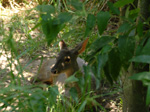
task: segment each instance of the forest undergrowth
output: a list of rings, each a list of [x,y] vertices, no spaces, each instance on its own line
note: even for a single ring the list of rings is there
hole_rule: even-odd
[[[17,111],[21,112],[25,110],[32,111],[44,112],[48,111],[53,112],[58,112],[58,110],[61,112],[65,110],[64,105],[61,103],[63,99],[61,94],[58,92],[58,88],[54,86],[55,87],[48,86],[44,84],[34,85],[30,83],[31,78],[37,74],[40,66],[44,59],[50,58],[54,58],[59,50],[58,46],[58,42],[62,39],[66,41],[70,48],[72,48],[79,42],[83,40],[83,34],[82,30],[86,27],[84,23],[84,19],[76,19],[77,25],[71,25],[73,26],[66,25],[63,31],[60,31],[57,38],[49,45],[47,45],[47,41],[41,27],[38,26],[39,19],[40,17],[39,12],[34,8],[40,3],[36,2],[29,1],[26,3],[21,3],[9,5],[5,7],[0,7],[0,86],[1,90],[0,93],[0,111]],[[115,82],[114,86],[110,86],[109,82],[103,77],[103,79],[101,82],[101,102],[99,102],[99,111],[120,112],[122,111],[122,101],[120,93],[122,92],[120,85],[121,85],[119,81]],[[76,109],[79,111],[84,111],[84,103],[86,102],[81,102],[81,104],[72,104],[66,100],[68,107],[67,111],[76,111]],[[116,28],[117,30],[117,24],[109,24],[107,29],[105,33],[113,33]],[[81,56],[84,59],[87,54],[88,50]],[[113,17],[111,21],[117,21],[117,18]],[[96,26],[93,35],[96,33]],[[68,33],[69,29],[74,29]],[[48,89],[41,89],[41,87]],[[55,93],[53,95],[49,93]],[[94,8],[94,4],[92,7]],[[90,43],[93,41],[92,39]]]

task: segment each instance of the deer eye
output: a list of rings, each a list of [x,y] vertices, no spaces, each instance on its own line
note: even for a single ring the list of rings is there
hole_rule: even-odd
[[[64,61],[66,62],[64,63],[69,63],[71,60],[69,56],[67,57],[65,57]]]

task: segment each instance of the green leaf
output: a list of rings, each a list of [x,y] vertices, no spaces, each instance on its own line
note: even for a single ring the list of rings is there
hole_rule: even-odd
[[[51,15],[49,14],[41,14],[42,21],[43,20],[45,20],[46,21],[51,19]]]
[[[143,48],[141,54],[144,55],[150,55],[150,38],[149,38],[146,43],[146,44]]]
[[[78,101],[78,95],[77,91],[75,87],[72,87],[69,91],[70,94],[73,99],[77,104]]]
[[[64,81],[67,83],[75,82],[79,81],[78,78],[77,78],[73,75],[69,77]]]
[[[135,8],[137,9],[130,10],[130,15],[137,14],[141,11],[140,10],[139,8]],[[139,21],[138,20],[138,22],[139,22]]]
[[[106,45],[101,49],[101,53],[104,54],[109,53],[107,52],[111,51],[112,47],[113,46],[108,44]]]
[[[147,106],[150,105],[150,85],[149,85],[147,90],[146,103]]]
[[[71,0],[71,5],[77,10],[82,10],[83,9],[82,2],[81,2],[78,0]]]
[[[113,79],[114,80],[116,81],[120,73],[121,67],[121,62],[119,54],[119,50],[116,48],[112,49],[109,53],[109,58],[108,62],[109,64],[109,68],[111,76]]]
[[[108,61],[104,67],[104,72],[107,79],[112,86],[113,84],[113,80],[110,73],[109,66],[109,64]]]
[[[102,36],[102,37],[95,40],[90,47],[90,51],[88,56],[87,57],[88,60],[92,58],[94,55],[95,57],[95,54],[99,52],[102,48],[103,47],[114,40],[115,38],[116,37],[106,36]]]
[[[134,75],[130,77],[130,79],[135,80],[141,80],[141,81],[145,79],[150,79],[150,72],[142,72],[140,73],[134,74]]]
[[[66,12],[63,12],[59,14],[57,18],[56,22],[53,23],[55,24],[63,24],[71,20],[72,16],[71,14]]]
[[[101,35],[103,33],[107,26],[107,24],[110,18],[110,16],[109,12],[105,12],[101,11],[97,14],[97,21],[99,33]]]
[[[59,94],[58,87],[56,86],[52,86],[54,87],[50,87],[48,88],[49,92],[48,90],[49,94],[47,97],[50,99],[51,103],[50,101],[51,106],[55,104],[57,99],[57,95]]]
[[[78,110],[77,112],[82,112],[84,109],[87,103],[87,100],[84,100],[81,104],[81,105]]]
[[[107,4],[110,9],[112,12],[113,13],[119,15],[120,13],[119,9],[115,7],[114,6],[112,2],[108,1]]]
[[[133,18],[133,20],[137,19],[138,15],[139,15],[140,9],[138,8],[134,9],[129,11],[129,17],[132,18]]]
[[[47,12],[45,13],[49,14],[54,13],[55,12],[55,8],[51,5],[39,5],[35,8],[38,10],[43,13]]]
[[[65,32],[62,37],[64,39],[66,39],[72,36],[73,33],[75,33],[75,30],[70,30],[69,32]],[[58,44],[58,43],[57,42],[57,44]]]
[[[88,14],[86,25],[85,37],[88,36],[88,35],[94,26],[96,21],[96,19],[94,15],[90,14]]]
[[[139,36],[139,37],[143,36],[143,23],[140,21],[139,20],[137,27],[137,32]]]
[[[139,55],[141,56],[137,56],[131,59],[130,61],[134,62],[145,63],[150,64],[150,55]]]
[[[114,80],[115,82],[120,74],[121,66],[121,62],[119,54],[119,52],[118,48],[114,48],[109,52],[108,57],[108,59],[106,65],[104,67],[104,72],[107,79],[110,83],[112,86],[113,82]]]
[[[90,47],[91,49],[96,50],[97,50],[103,47],[109,43],[110,42],[114,40],[115,38],[116,37],[108,36],[103,36],[99,38],[98,38],[94,41]]]
[[[137,45],[136,52],[135,52],[135,56],[138,56],[138,55],[144,55],[145,54],[145,50],[143,48],[145,45],[147,41],[150,36],[150,33],[148,31],[147,34],[144,36],[145,38],[141,38],[140,42],[137,47]],[[146,54],[147,55],[147,53]],[[142,51],[143,50],[143,51]],[[142,52],[143,52],[143,53]],[[149,52],[148,53],[149,53]]]
[[[117,0],[119,1],[115,2],[114,6],[120,8],[118,7],[122,7],[126,5],[134,2],[134,0]]]
[[[120,33],[125,33],[129,32],[132,27],[128,22],[124,22],[119,28],[117,32]]]
[[[101,77],[100,74],[102,69],[105,65],[108,59],[108,54],[104,54],[104,55],[99,54],[97,57],[97,62],[98,60],[97,64],[98,62],[97,67],[97,76],[100,80]]]
[[[50,87],[49,90],[50,91],[55,94],[55,98],[59,93],[58,88],[58,86],[52,86],[54,87]]]
[[[133,76],[129,77],[130,79],[135,80],[139,80],[143,82],[143,85],[147,85],[145,86],[150,85],[150,72],[142,72],[140,73],[134,74]]]
[[[29,33],[37,28],[42,24],[40,23],[36,23],[38,24],[34,24],[36,25],[30,30],[27,32]]]
[[[129,64],[129,60],[133,57],[134,53],[135,45],[135,38],[133,37],[129,37],[125,35],[124,36],[120,36],[118,42],[118,47],[119,49],[121,62],[122,64],[125,68],[126,69],[127,69],[130,63]]]
[[[51,5],[39,5],[35,8],[41,12],[41,16],[43,20],[49,20],[51,18],[51,14],[55,12],[55,8]]]
[[[42,14],[42,23],[41,21],[42,25],[42,29],[45,35],[46,35],[46,40],[47,38],[48,45],[52,42],[55,37],[56,39],[57,34],[58,36],[59,30],[60,32],[65,25],[63,24],[67,22],[72,18],[72,15],[66,12],[62,13],[61,13],[57,16],[59,17],[53,18],[48,18],[48,17],[44,15],[44,18]]]
[[[50,35],[50,31],[52,26],[52,20],[47,21],[43,20],[42,20],[41,24],[42,22],[42,28],[43,32],[46,36]]]
[[[129,18],[130,6],[131,5],[127,6],[125,13],[125,18]]]
[[[43,20],[42,23],[42,29],[46,37],[48,44],[49,45],[57,35],[61,29],[61,25],[55,25],[53,24],[53,20],[49,20],[47,21]]]

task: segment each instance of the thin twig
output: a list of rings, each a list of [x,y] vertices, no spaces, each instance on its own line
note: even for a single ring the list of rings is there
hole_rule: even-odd
[[[0,3],[0,9],[6,10],[5,9]]]
[[[16,0],[13,0],[13,4],[17,6],[17,7],[21,7],[14,1]]]
[[[9,2],[12,9],[16,10],[12,3],[12,1],[10,0]]]

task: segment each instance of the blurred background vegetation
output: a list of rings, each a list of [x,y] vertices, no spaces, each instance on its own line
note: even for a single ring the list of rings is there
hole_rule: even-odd
[[[84,111],[97,112],[101,111],[132,112],[147,112],[150,104],[150,74],[149,70],[150,56],[150,32],[149,28],[150,16],[150,1],[146,0],[1,0],[0,3],[0,89],[0,111],[16,111],[21,112],[25,111],[32,112],[79,112]],[[90,96],[92,91],[89,91],[81,97],[81,99],[76,100],[77,96],[73,94],[71,99],[66,99],[58,92],[58,86],[34,85],[29,82],[32,76],[38,73],[39,66],[43,59],[55,57],[57,52],[59,51],[58,46],[58,42],[63,39],[68,44],[71,49],[78,43],[86,39],[89,36],[89,41],[86,50],[80,57],[87,61],[89,65],[87,69],[93,72],[96,77],[97,88],[101,89],[100,94],[95,96]],[[94,107],[87,108],[90,103],[94,104]],[[100,99],[100,102],[96,101],[96,97]],[[46,90],[40,89],[46,87]],[[74,102],[70,101],[73,98]]]

